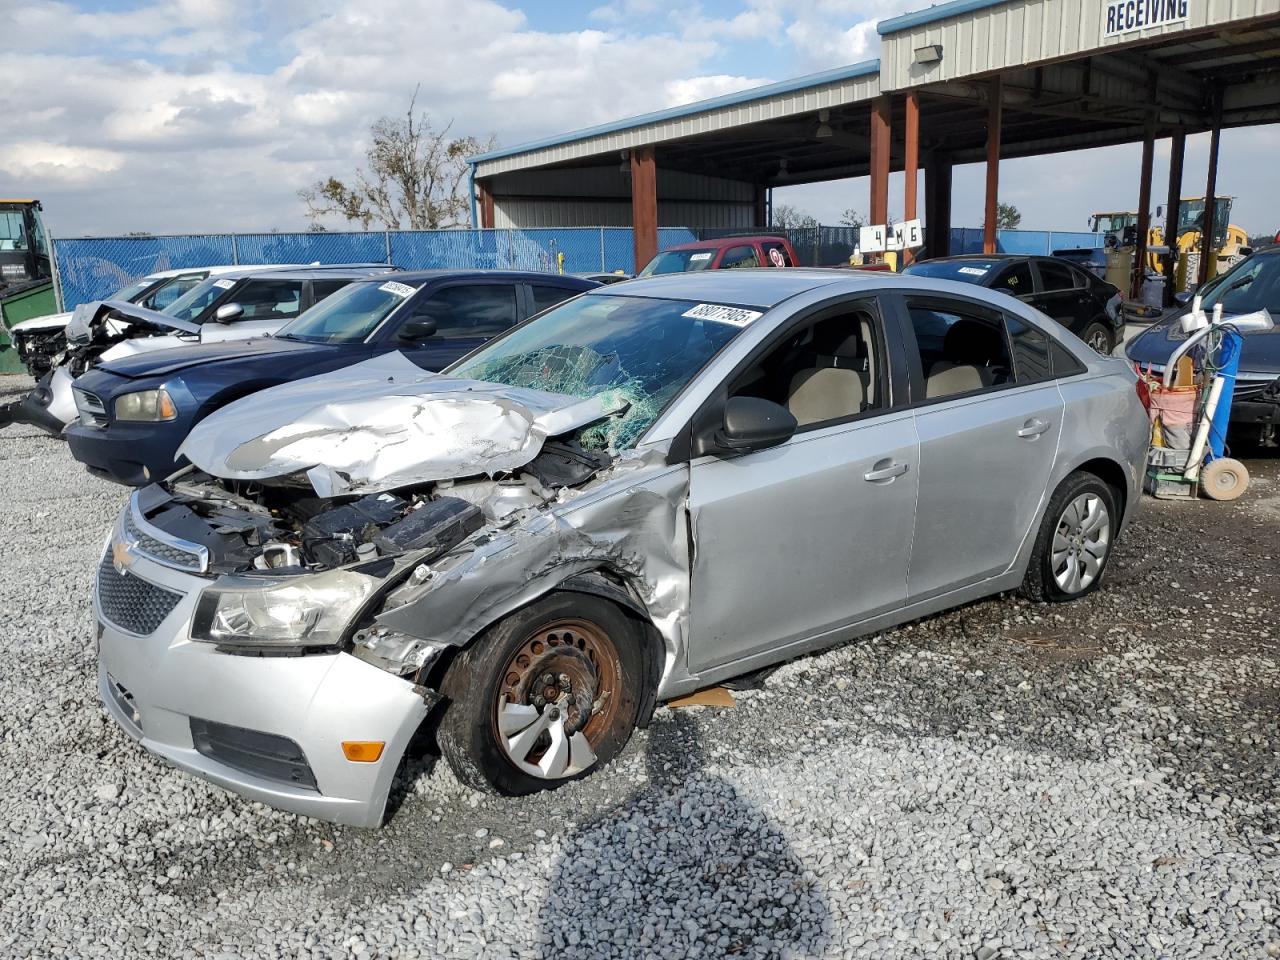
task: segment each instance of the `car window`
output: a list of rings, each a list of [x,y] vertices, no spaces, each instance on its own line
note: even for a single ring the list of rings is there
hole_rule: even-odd
[[[459,284],[443,288],[431,294],[414,312],[414,318],[432,318],[437,324],[436,338],[489,338],[505,331],[517,322],[516,293],[514,284]]]
[[[826,311],[792,331],[735,380],[729,395],[764,398],[788,408],[802,428],[813,428],[850,418],[880,406],[884,392],[881,386],[876,315],[870,304],[861,303]]]
[[[1014,371],[1016,382],[1020,384],[1039,382],[1052,379],[1053,373],[1050,350],[1051,340],[1047,334],[1015,316],[1006,316],[1005,321],[1012,347]]]
[[[313,300],[317,303],[341,289],[349,284],[350,280],[340,279],[332,279],[328,280],[314,280],[312,283],[312,290]]]
[[[763,244],[766,260],[766,266],[781,267],[791,267],[796,266],[785,245],[777,242],[767,242]]]
[[[243,307],[243,312],[238,321],[292,318],[300,312],[302,285],[302,280],[250,280],[234,293],[230,301]]]
[[[759,256],[754,246],[737,246],[727,249],[720,264],[720,269],[748,268],[760,266]]]
[[[1051,292],[1074,289],[1078,286],[1076,276],[1069,266],[1050,260],[1040,260],[1037,264],[1044,292]]]
[[[925,397],[930,400],[972,393],[1013,383],[1013,369],[1003,325],[999,319],[958,304],[954,306],[941,302],[909,300],[908,305],[925,381]]]
[[[223,277],[210,277],[198,283],[188,291],[174,300],[162,312],[169,316],[190,321],[197,321],[208,310],[211,305],[225,296],[227,291],[235,287],[237,281]]]
[[[539,313],[576,295],[579,291],[561,287],[537,284],[532,284],[530,288],[533,300],[533,307],[534,313]]]
[[[141,305],[154,310],[162,311],[200,283],[203,279],[197,275],[174,278],[149,294],[141,301]]]
[[[966,258],[914,262],[904,269],[903,274],[928,277],[984,285],[992,271],[999,267],[1000,261]]]
[[[712,247],[702,249],[692,249],[670,250],[659,253],[641,270],[638,276],[643,277],[660,274],[687,272],[695,272],[708,269],[714,260],[715,251]]]
[[[352,282],[340,290],[304,312],[276,333],[278,338],[327,343],[354,343],[364,341],[390,315],[418,290],[412,286],[394,281],[375,281]]]
[[[992,289],[1001,290],[1016,296],[1024,296],[1034,292],[1034,284],[1029,264],[1025,260],[1009,266],[991,285]]]

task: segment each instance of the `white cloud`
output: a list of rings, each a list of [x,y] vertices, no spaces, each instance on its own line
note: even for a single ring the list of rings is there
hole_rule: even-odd
[[[667,106],[675,106],[712,98],[762,85],[769,81],[763,79],[721,74],[671,80],[665,86],[665,98]]]

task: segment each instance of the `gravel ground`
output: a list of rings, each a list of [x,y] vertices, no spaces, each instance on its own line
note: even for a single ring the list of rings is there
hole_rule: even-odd
[[[1251,458],[1255,486],[1238,504],[1146,502],[1142,518],[1120,543],[1106,588],[1080,604],[1053,608],[994,598],[786,666],[730,709],[663,710],[608,771],[550,795],[515,801],[472,794],[427,758],[404,772],[395,815],[380,832],[338,828],[240,800],[145,755],[107,720],[95,697],[89,586],[99,548],[124,491],[87,476],[58,443],[19,426],[0,431],[0,468],[6,536],[0,559],[0,810],[0,956],[788,957],[1280,957],[1280,663],[1275,626],[1280,619],[1280,458]],[[26,383],[5,377],[0,400]]]

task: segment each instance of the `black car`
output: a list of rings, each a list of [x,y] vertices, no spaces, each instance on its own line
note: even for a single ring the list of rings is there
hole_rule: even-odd
[[[1109,355],[1123,338],[1124,322],[1120,307],[1123,298],[1117,288],[1067,260],[1054,257],[1007,254],[946,257],[914,263],[902,272],[909,274],[970,283],[1010,294],[1036,308],[1068,329],[1099,353]]]
[[[1259,441],[1273,441],[1280,418],[1280,327],[1271,331],[1243,333],[1243,344],[1230,417],[1231,435],[1240,439],[1246,431]],[[1256,252],[1204,286],[1201,291],[1202,308],[1210,317],[1220,302],[1227,317],[1265,310],[1280,321],[1280,245]],[[1188,336],[1181,331],[1180,319],[1194,307],[1190,300],[1182,308],[1157,322],[1126,345],[1125,353],[1130,360],[1159,372],[1175,349]]]
[[[192,427],[210,413],[244,396],[272,386],[319,375],[396,350],[425,370],[439,371],[517,323],[598,284],[571,276],[507,271],[441,270],[390,274],[353,282],[281,328],[275,335],[249,340],[194,345],[105,361],[75,381],[74,391],[79,420],[66,430],[71,453],[93,473],[128,485],[142,485],[176,471],[175,453]]]

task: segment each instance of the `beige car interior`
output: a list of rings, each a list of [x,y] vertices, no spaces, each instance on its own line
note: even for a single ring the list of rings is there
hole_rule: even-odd
[[[801,427],[852,416],[875,405],[874,391],[871,319],[864,312],[834,318],[815,325],[812,364],[797,370],[792,378],[786,405]]]

